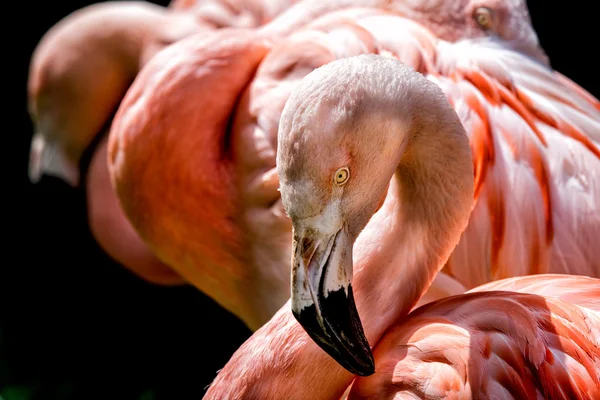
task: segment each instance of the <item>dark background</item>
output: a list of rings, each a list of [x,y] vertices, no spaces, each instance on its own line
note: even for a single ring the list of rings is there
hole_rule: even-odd
[[[14,23],[5,37],[3,69],[15,72],[4,72],[4,137],[10,140],[4,151],[6,161],[3,197],[7,202],[3,226],[9,239],[2,241],[4,252],[0,268],[0,392],[8,400],[19,398],[51,399],[55,398],[172,399],[200,398],[203,391],[239,345],[249,336],[249,332],[237,319],[191,287],[163,288],[144,283],[114,263],[98,248],[87,229],[83,194],[56,179],[46,177],[37,185],[31,185],[27,178],[27,166],[32,127],[26,108],[26,83],[30,56],[41,37],[50,27],[67,14],[91,3],[80,1],[21,2],[19,9],[5,13],[5,28]],[[600,98],[600,84],[593,71],[598,44],[596,15],[584,6],[585,1],[565,1],[528,0],[535,29],[555,68]]]

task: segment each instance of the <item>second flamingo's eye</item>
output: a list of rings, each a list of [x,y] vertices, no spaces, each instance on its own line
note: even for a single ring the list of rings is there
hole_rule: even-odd
[[[493,25],[493,14],[492,10],[486,7],[478,7],[474,12],[473,17],[480,27],[486,30],[492,29]]]
[[[343,167],[339,169],[335,173],[334,177],[334,181],[336,185],[341,186],[345,184],[349,179],[350,175],[350,171],[347,167]]]

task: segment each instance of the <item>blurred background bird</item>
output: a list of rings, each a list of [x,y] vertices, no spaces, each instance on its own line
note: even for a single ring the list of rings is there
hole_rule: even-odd
[[[97,396],[119,389],[123,398],[137,398],[152,389],[166,398],[178,398],[191,394],[199,395],[232,353],[250,333],[241,322],[192,287],[160,287],[141,280],[127,272],[101,249],[91,232],[84,188],[73,189],[60,180],[45,175],[35,187],[28,182],[29,150],[34,129],[27,109],[25,84],[33,50],[50,27],[71,12],[89,4],[88,2],[37,5],[35,13],[46,18],[44,23],[28,24],[27,41],[13,43],[20,48],[16,74],[20,83],[11,99],[17,108],[10,116],[19,116],[21,121],[9,137],[18,139],[17,184],[24,198],[12,214],[18,219],[14,229],[18,234],[16,244],[24,250],[18,263],[7,263],[3,271],[12,276],[3,279],[6,311],[1,317],[2,368],[0,375],[3,397],[14,396],[15,384],[25,384],[37,398],[77,398],[88,395],[90,389]],[[576,3],[567,9],[540,2],[528,1],[534,25],[554,67],[598,97],[598,85],[592,73],[593,62],[580,62],[581,56],[568,41],[583,41],[592,30],[585,20],[588,16]],[[83,144],[78,169],[82,164],[87,169],[97,149]],[[264,21],[269,19],[250,12],[251,17],[240,18],[240,24],[255,24],[254,19]],[[226,14],[216,13],[227,22]],[[187,7],[183,0],[177,4]],[[564,29],[553,29],[560,24]]]

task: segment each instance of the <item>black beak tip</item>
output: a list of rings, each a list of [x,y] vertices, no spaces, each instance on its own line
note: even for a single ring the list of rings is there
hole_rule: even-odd
[[[364,355],[367,357],[359,362],[348,363],[345,359],[343,362],[339,362],[343,360],[336,360],[346,369],[350,372],[356,375],[364,377],[372,375],[375,373],[375,366],[371,351],[369,348],[368,354]]]
[[[375,366],[373,354],[365,337],[361,335],[344,346],[336,346],[337,352],[333,354],[330,352],[332,356],[339,364],[352,373],[359,376],[369,376],[375,374]],[[352,343],[351,347],[347,346]]]
[[[322,299],[320,313],[322,317],[321,322],[316,308],[313,304],[299,311],[293,309],[292,312],[295,318],[317,345],[332,357],[341,366],[353,374],[360,376],[369,376],[375,374],[375,367],[374,358],[368,342],[364,334],[363,329],[355,307],[351,285],[347,297],[343,290],[330,293],[328,299]]]
[[[362,372],[358,372],[357,375],[362,376],[369,376],[374,374],[375,372],[375,366],[373,362]]]
[[[355,375],[363,377],[367,377],[373,375],[375,372],[375,368],[374,364],[373,364],[366,366],[364,370],[358,370],[354,372]]]

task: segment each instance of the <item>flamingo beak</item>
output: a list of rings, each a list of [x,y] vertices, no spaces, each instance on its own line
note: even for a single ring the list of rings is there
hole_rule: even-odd
[[[352,256],[353,244],[345,227],[330,235],[318,234],[316,230],[306,229],[300,234],[295,231],[294,240],[291,302],[293,315],[313,340],[343,367],[352,373],[361,376],[369,376],[375,372],[374,359],[360,320],[354,300],[351,282],[352,276]]]

